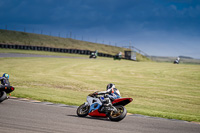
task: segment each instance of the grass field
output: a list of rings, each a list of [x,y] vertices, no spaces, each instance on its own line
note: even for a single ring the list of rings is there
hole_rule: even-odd
[[[81,59],[59,58],[16,58],[0,58],[0,74],[6,72],[10,74],[10,81],[12,85],[16,87],[16,89],[12,94],[12,96],[29,98],[44,101],[74,105],[79,105],[86,101],[86,97],[88,94],[98,90],[101,91],[105,90],[107,84],[111,82],[114,83],[121,93],[122,97],[133,97],[133,102],[126,106],[130,113],[147,115],[166,118],[200,122],[200,65],[193,65],[183,64],[175,65],[171,63],[140,62],[129,61],[123,60],[119,61],[115,61],[112,59],[106,59],[106,60],[99,58],[97,60],[91,59]]]

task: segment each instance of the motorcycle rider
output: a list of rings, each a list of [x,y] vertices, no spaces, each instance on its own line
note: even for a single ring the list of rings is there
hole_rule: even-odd
[[[9,74],[5,73],[4,73],[2,77],[0,77],[1,84],[0,85],[0,89],[6,87],[10,86],[9,79]],[[8,96],[7,97],[8,99]]]
[[[9,74],[5,73],[4,73],[2,77],[0,77],[1,85],[0,83],[0,88],[3,86],[10,86],[9,79]]]
[[[106,91],[96,92],[95,91],[94,95],[98,95],[109,94],[106,96],[112,100],[116,100],[115,99],[121,98],[119,90],[116,88],[115,89],[115,84],[109,83],[106,88]]]
[[[115,89],[115,85],[111,83],[109,84],[108,84],[106,88],[107,90],[108,96],[111,100],[115,100],[116,99],[121,98],[119,90],[116,88]]]

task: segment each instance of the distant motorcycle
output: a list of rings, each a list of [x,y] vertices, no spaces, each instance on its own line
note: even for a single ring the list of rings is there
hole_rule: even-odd
[[[93,58],[96,59],[98,55],[98,50],[94,51],[96,52],[92,52],[90,56],[89,57],[89,58]]]
[[[119,121],[125,118],[127,111],[125,107],[124,106],[130,103],[134,99],[130,98],[121,98],[110,101],[112,100],[105,94],[99,96],[94,93],[87,95],[87,102],[86,102],[78,107],[77,111],[77,115],[81,117],[84,117],[88,115],[94,117],[106,117],[110,119],[112,121]]]
[[[179,56],[174,62],[174,64],[179,64],[180,60]]]
[[[96,59],[98,57],[93,53],[92,53],[89,58],[93,58]]]
[[[122,58],[122,52],[118,53],[117,55],[113,56],[113,59],[116,60],[121,60]]]

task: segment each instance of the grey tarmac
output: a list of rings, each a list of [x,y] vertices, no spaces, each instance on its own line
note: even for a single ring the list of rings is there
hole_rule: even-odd
[[[77,117],[76,112],[77,106],[70,106],[62,104],[55,104],[47,102],[41,102],[15,98],[15,99],[12,98],[0,103],[0,133],[61,133],[103,133],[101,132],[110,133],[200,133],[200,125],[196,123],[187,122],[185,121],[171,120],[159,118],[155,118],[142,116],[138,115],[127,115],[123,121],[117,122],[113,122],[105,118],[97,118],[89,117],[80,118],[82,117]]]
[[[84,59],[89,59],[89,55],[88,58],[86,57],[80,57],[66,56],[62,56],[50,55],[46,55],[32,54],[27,54],[13,53],[0,53],[0,58],[11,57],[32,57],[47,58],[75,58]]]

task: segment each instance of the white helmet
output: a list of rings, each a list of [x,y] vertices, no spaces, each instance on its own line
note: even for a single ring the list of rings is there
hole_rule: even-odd
[[[115,86],[115,85],[111,83],[110,82],[107,86],[107,90],[112,89],[113,88],[114,90]]]
[[[110,90],[111,90],[112,93],[116,93],[120,96],[121,96],[119,91],[116,87],[115,89],[115,85],[111,83],[107,85],[107,91]]]

